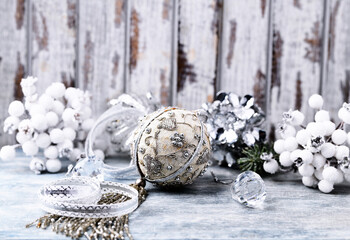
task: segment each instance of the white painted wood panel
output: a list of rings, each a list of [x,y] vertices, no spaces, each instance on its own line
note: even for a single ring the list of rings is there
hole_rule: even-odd
[[[276,125],[281,119],[282,113],[291,109],[299,109],[306,114],[306,120],[312,120],[313,111],[308,106],[308,97],[315,93],[318,93],[320,88],[321,52],[322,31],[323,23],[323,1],[316,0],[300,1],[289,0],[283,1],[274,0],[272,6],[273,26],[271,80],[271,94],[270,111],[272,124]]]
[[[88,89],[92,95],[92,106],[95,117],[106,109],[108,100],[119,95],[123,91],[123,87],[125,43],[125,37],[126,1],[120,0],[112,0],[104,1],[93,0],[89,1],[79,1],[79,26],[78,67],[78,86],[84,89]]]
[[[218,37],[219,5],[218,1],[213,0],[209,1],[205,0],[187,1],[179,1],[178,18],[178,34],[177,57],[177,105],[189,109],[196,109],[200,107],[202,103],[213,100],[214,92],[216,77],[217,56],[218,48]]]
[[[230,91],[240,95],[244,95],[249,94],[254,95],[258,104],[263,108],[265,104],[266,94],[265,95],[266,79],[267,49],[268,37],[269,0],[253,0],[239,1],[225,0],[223,3],[223,25],[221,39],[222,43],[221,64],[220,68],[221,74],[221,78],[220,89],[224,91]]]
[[[0,133],[0,146],[14,141],[14,137],[3,133],[2,128],[3,121],[8,115],[8,111],[7,113],[9,103],[14,99],[20,99],[23,97],[21,89],[19,84],[23,76],[25,76],[27,71],[26,66],[26,38],[27,16],[28,11],[25,0],[20,0],[16,1],[10,0],[1,1],[0,8],[0,81],[1,85],[0,102],[1,107],[0,112],[0,120],[1,124]]]
[[[327,50],[327,71],[325,83],[323,87],[323,94],[325,101],[325,109],[330,110],[331,111],[331,115],[336,121],[340,121],[337,115],[338,110],[342,105],[343,102],[350,102],[350,26],[350,1],[342,0],[329,0],[329,20],[329,32],[328,38],[329,42]]]
[[[76,17],[77,5],[77,0],[71,0],[66,1],[56,0],[48,1],[42,0],[31,0],[31,24],[30,28],[31,34],[31,74],[39,79],[37,86],[39,93],[43,92],[51,83],[56,81],[63,82],[68,86],[74,86],[75,82],[75,68],[76,54],[75,47],[77,35],[76,34],[76,27],[77,21]]]
[[[130,86],[128,88],[129,92],[135,93],[143,95],[148,91],[152,92],[156,98],[160,100],[163,105],[169,105],[170,95],[171,58],[172,38],[172,22],[173,0],[134,0],[129,2],[131,4],[130,27],[130,47],[129,82]]]

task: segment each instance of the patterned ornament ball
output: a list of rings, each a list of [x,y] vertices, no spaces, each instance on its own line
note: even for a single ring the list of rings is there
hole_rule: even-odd
[[[210,155],[210,143],[208,133],[205,126],[198,117],[197,113],[186,110],[174,108],[166,108],[147,115],[140,123],[138,127],[134,132],[134,137],[131,150],[132,159],[136,164],[141,175],[148,181],[158,186],[167,186],[191,184],[197,177],[203,175],[207,168]]]

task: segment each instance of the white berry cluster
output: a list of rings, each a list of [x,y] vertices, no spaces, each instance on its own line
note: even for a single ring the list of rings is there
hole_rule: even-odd
[[[315,94],[310,97],[308,102],[310,107],[316,110],[315,116],[313,121],[304,126],[302,124],[304,120],[304,115],[298,111],[290,111],[283,113],[283,122],[280,126],[280,134],[282,139],[277,140],[274,144],[274,149],[276,153],[280,154],[279,159],[280,164],[284,167],[289,167],[296,166],[299,172],[302,176],[302,181],[305,186],[312,187],[318,186],[319,190],[325,193],[330,193],[333,189],[335,184],[339,184],[345,180],[350,181],[349,153],[350,133],[344,132],[344,124],[350,124],[350,104],[346,103],[340,108],[338,114],[341,122],[338,126],[330,120],[330,116],[328,111],[322,109],[323,103],[324,102],[322,96]]]
[[[30,164],[30,169],[38,174],[46,170],[49,172],[56,172],[60,171],[62,165],[60,159],[66,158],[75,161],[82,151],[83,143],[88,132],[94,123],[94,121],[91,117],[92,111],[90,107],[90,96],[88,92],[72,87],[66,88],[64,84],[59,82],[52,83],[43,94],[39,95],[37,92],[36,83],[39,79],[32,77],[28,77],[21,80],[21,87],[25,98],[23,103],[17,100],[10,103],[8,110],[10,116],[5,119],[4,124],[4,131],[10,134],[16,134],[17,145],[1,147],[0,154],[1,159],[5,161],[14,159],[16,153],[15,148],[21,146],[25,155],[33,157]],[[38,153],[43,152],[45,159],[38,158]]]

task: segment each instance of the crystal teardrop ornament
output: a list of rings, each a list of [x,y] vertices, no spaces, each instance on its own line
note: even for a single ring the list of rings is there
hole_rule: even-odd
[[[245,171],[237,176],[236,180],[232,184],[231,186],[232,198],[246,206],[254,208],[261,207],[266,197],[266,193],[265,184],[261,177],[257,173],[250,171]]]

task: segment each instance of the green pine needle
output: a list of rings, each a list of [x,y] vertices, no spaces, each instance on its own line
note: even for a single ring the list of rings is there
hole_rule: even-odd
[[[241,157],[238,161],[238,166],[241,171],[249,171],[247,170],[253,171],[259,173],[264,173],[264,171],[263,167],[264,161],[260,157],[262,153],[272,153],[274,158],[274,159],[278,160],[278,154],[275,153],[271,145],[270,145],[266,143],[262,143],[260,144],[255,144],[255,145],[251,147],[247,147],[243,149],[242,153],[244,157]]]

